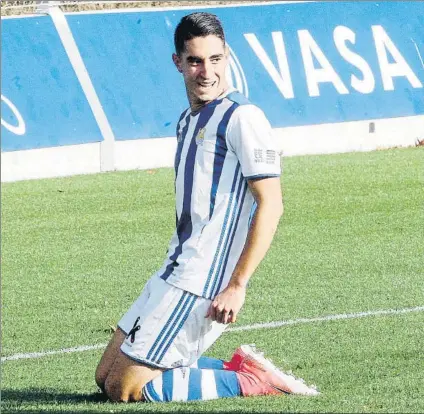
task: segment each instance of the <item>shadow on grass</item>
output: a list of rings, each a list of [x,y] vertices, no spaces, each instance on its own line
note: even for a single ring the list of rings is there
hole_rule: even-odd
[[[94,403],[107,402],[106,397],[101,392],[89,394],[66,393],[51,389],[47,389],[29,388],[31,389],[15,390],[2,389],[1,394],[2,404],[8,403],[8,405],[23,404],[32,404],[37,403],[49,405],[62,403],[66,404],[81,403]]]
[[[30,388],[31,389],[15,390],[5,389],[1,390],[1,414],[23,412],[31,414],[40,413],[84,414],[119,413],[134,414],[143,412],[156,414],[175,413],[220,413],[229,412],[228,407],[221,410],[217,406],[208,411],[208,402],[204,402],[163,404],[138,403],[122,404],[117,404],[109,402],[105,396],[99,392],[88,394],[72,393],[68,393],[52,389],[48,389]],[[244,413],[247,411],[241,410],[231,410],[231,413],[238,414]]]

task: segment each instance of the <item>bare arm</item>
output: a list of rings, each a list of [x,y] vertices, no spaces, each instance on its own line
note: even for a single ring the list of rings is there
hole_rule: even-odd
[[[248,181],[249,187],[257,204],[257,208],[250,228],[244,248],[227,287],[213,300],[206,316],[221,323],[234,323],[240,310],[244,303],[247,284],[250,278],[264,257],[271,244],[281,216],[283,212],[283,207],[280,181],[280,177],[273,177],[259,180],[252,180]]]

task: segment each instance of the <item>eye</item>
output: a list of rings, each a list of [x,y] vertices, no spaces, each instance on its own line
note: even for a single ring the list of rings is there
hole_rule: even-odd
[[[188,61],[189,65],[192,66],[198,66],[201,62],[201,60],[199,59],[193,58],[189,58]]]
[[[221,58],[219,57],[215,58],[212,58],[211,61],[213,64],[216,64],[220,62],[221,60]]]

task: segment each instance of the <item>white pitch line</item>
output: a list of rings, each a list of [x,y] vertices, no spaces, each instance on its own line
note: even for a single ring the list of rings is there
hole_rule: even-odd
[[[284,326],[300,324],[306,323],[323,322],[331,321],[336,320],[351,319],[362,318],[372,316],[391,315],[408,313],[415,312],[420,312],[424,311],[424,306],[419,306],[419,307],[399,309],[394,309],[375,311],[371,311],[356,313],[346,314],[330,315],[322,317],[310,318],[303,318],[291,320],[277,322],[273,322],[249,325],[245,326],[236,327],[228,329],[227,331],[243,331],[257,329],[275,328]]]
[[[23,354],[15,354],[10,356],[2,357],[1,362],[14,360],[25,359],[33,359],[40,358],[46,356],[61,354],[80,352],[91,350],[95,350],[105,348],[107,344],[99,344],[95,345],[81,346],[76,347],[57,350],[40,352],[31,353]]]
[[[300,324],[309,323],[334,321],[335,320],[354,319],[374,316],[395,315],[416,312],[424,312],[424,306],[418,306],[418,307],[398,309],[380,310],[346,314],[329,315],[321,317],[311,318],[304,318],[282,321],[254,324],[231,328],[229,328],[224,332],[235,332],[259,329],[267,329]],[[107,344],[97,344],[50,351],[22,354],[16,354],[9,356],[2,357],[1,362],[24,359],[34,359],[52,355],[80,352],[105,348]]]

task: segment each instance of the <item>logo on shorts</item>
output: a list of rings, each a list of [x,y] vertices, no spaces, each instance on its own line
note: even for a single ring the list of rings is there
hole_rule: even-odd
[[[177,361],[176,361],[170,365],[172,366],[170,367],[176,368],[181,367],[183,374],[183,378],[185,375],[185,370],[183,366],[182,365],[184,361],[182,359]]]
[[[136,332],[140,330],[140,325],[137,325],[140,319],[140,317],[138,317],[135,322],[132,329],[130,331],[127,336],[127,339],[130,338],[130,342],[134,344]]]

